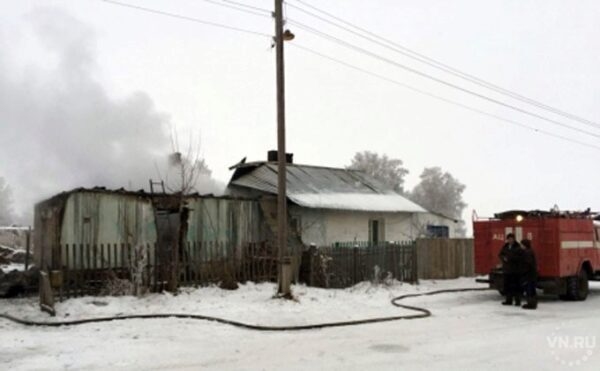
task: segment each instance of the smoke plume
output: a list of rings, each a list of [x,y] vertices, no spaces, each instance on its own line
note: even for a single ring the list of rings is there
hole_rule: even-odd
[[[4,56],[0,54],[0,174],[12,188],[15,200],[15,209],[24,216],[25,221],[30,221],[34,203],[55,193],[75,187],[105,186],[111,188],[147,188],[148,179],[157,177],[156,163],[163,164],[170,150],[170,127],[169,116],[157,111],[150,97],[142,92],[134,93],[124,99],[111,98],[101,84],[93,78],[96,68],[94,32],[89,27],[61,11],[53,9],[43,9],[31,13],[27,18],[40,44],[48,53],[48,64],[42,63],[35,67],[14,66],[9,63],[10,50],[6,36],[0,42]]]

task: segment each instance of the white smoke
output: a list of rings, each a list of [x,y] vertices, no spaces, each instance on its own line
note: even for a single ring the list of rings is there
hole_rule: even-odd
[[[111,98],[100,83],[93,78],[96,71],[95,38],[93,30],[62,11],[54,9],[42,9],[34,12],[27,18],[39,42],[49,53],[48,63],[35,67],[10,66],[6,57],[10,55],[9,40],[0,40],[4,56],[0,55],[0,173],[13,189],[16,208],[29,222],[34,203],[57,192],[77,187],[105,186],[111,188],[147,188],[149,179],[157,177],[156,163],[163,163],[170,150],[170,127],[169,116],[157,111],[150,97],[142,92],[137,92],[124,99]]]

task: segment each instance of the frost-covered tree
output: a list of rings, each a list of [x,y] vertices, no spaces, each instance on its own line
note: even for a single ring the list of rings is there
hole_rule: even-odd
[[[4,179],[5,178],[0,177],[0,225],[8,225],[12,223],[14,218],[12,207],[12,193],[10,188]]]
[[[199,136],[195,142],[193,136],[189,136],[187,151],[183,153],[180,148],[177,132],[173,131],[171,138],[172,151],[168,157],[168,163],[164,178],[159,174],[164,183],[166,190],[171,193],[178,196],[178,209],[180,220],[178,235],[178,241],[171,249],[168,287],[169,291],[176,292],[180,275],[180,264],[186,252],[184,245],[187,231],[187,221],[189,211],[186,199],[187,195],[197,192],[202,194],[213,193],[222,194],[223,187],[217,181],[212,178],[212,173],[206,162],[201,156]],[[142,250],[136,257],[138,264],[133,267],[133,271],[145,269],[147,258]],[[141,287],[144,292],[143,282],[138,283],[134,280],[134,286]],[[144,274],[138,274],[139,279],[143,279]]]
[[[465,185],[461,183],[449,173],[444,171],[439,167],[425,168],[420,176],[420,181],[409,195],[412,200],[428,210],[442,214],[446,216],[456,218],[460,220],[459,234],[465,235],[464,222],[461,217],[462,214],[467,205],[464,201],[462,195],[466,187]]]
[[[196,191],[200,178],[210,179],[212,172],[208,167],[204,159],[198,157],[184,156],[181,152],[177,151],[169,154],[169,160],[170,168],[167,176],[175,174],[167,180],[167,186],[171,192],[185,195]]]
[[[212,193],[218,195],[223,193],[225,186],[220,182],[216,180],[212,177],[212,173],[205,160],[201,155],[199,136],[194,142],[194,138],[190,136],[187,150],[184,154],[180,148],[177,132],[174,132],[171,137],[172,152],[168,155],[168,164],[163,178],[159,171],[160,178],[165,181],[165,185],[169,192],[184,195],[196,192],[203,194]]]
[[[402,194],[404,191],[404,178],[409,172],[405,167],[404,169],[402,160],[398,159],[390,159],[386,154],[380,155],[378,153],[367,151],[357,152],[347,168],[350,169],[360,170],[377,179],[397,192]]]

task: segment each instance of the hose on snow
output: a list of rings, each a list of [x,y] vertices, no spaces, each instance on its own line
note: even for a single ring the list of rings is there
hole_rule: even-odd
[[[139,314],[116,316],[91,318],[66,321],[34,321],[17,317],[4,313],[0,313],[0,317],[19,324],[27,326],[36,326],[53,327],[68,326],[133,319],[157,319],[172,318],[202,320],[215,322],[252,330],[265,331],[293,331],[318,329],[358,325],[403,320],[410,320],[430,317],[432,314],[428,309],[415,306],[411,306],[398,303],[404,299],[425,296],[431,296],[439,294],[489,290],[489,288],[460,288],[456,289],[446,289],[420,293],[407,294],[396,297],[391,300],[391,304],[397,307],[413,311],[418,313],[407,315],[380,317],[336,322],[328,322],[304,325],[286,326],[270,326],[250,324],[218,317],[198,314],[165,313],[159,314]]]

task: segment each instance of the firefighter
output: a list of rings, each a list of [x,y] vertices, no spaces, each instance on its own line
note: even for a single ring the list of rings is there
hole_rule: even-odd
[[[512,305],[514,298],[514,303],[517,307],[521,305],[522,288],[521,283],[521,277],[523,273],[524,261],[524,250],[516,240],[514,234],[510,233],[506,236],[506,242],[502,248],[499,257],[502,262],[504,277],[504,291],[506,298],[502,305]]]
[[[537,272],[537,266],[536,257],[531,245],[531,241],[525,238],[521,243],[524,250],[523,259],[524,264],[523,285],[525,291],[527,303],[521,308],[536,310],[538,304],[536,292]]]

